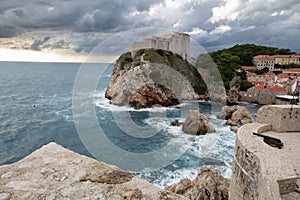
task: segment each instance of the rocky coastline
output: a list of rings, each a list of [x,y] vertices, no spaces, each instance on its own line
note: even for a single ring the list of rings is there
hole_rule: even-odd
[[[218,119],[228,120],[226,122],[226,125],[230,125],[231,127],[231,131],[237,132],[240,127],[246,124],[254,122],[254,120],[251,114],[247,108],[240,106],[236,105],[234,106],[224,106],[221,111],[217,116]]]
[[[229,180],[225,179],[217,172],[213,171],[210,167],[206,166],[200,169],[197,178],[193,181],[186,179],[181,180],[178,184],[175,184],[163,189],[157,187],[144,180],[134,176],[130,173],[122,170],[116,166],[110,165],[76,153],[64,148],[56,143],[49,143],[16,163],[0,166],[0,200],[21,199],[45,199],[49,200],[60,199],[80,199],[87,200],[91,199],[130,200],[164,200],[213,199],[220,196],[223,199],[228,199],[228,194]]]
[[[141,49],[135,52],[129,52],[122,54],[116,62],[113,69],[109,84],[105,93],[105,97],[109,99],[112,104],[120,106],[128,105],[137,109],[146,108],[154,106],[171,106],[179,104],[184,100],[208,99],[208,90],[200,74],[194,66],[180,56],[169,51],[150,49]]]

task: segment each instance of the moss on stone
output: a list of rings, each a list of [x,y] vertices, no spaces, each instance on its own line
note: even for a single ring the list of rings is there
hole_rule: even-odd
[[[197,69],[191,64],[181,56],[177,54],[173,54],[172,52],[160,49],[141,49],[134,53],[136,54],[133,59],[130,52],[125,53],[121,55],[117,62],[119,65],[121,70],[124,70],[126,65],[129,69],[140,65],[140,57],[143,56],[144,61],[147,61],[151,63],[161,64],[169,66],[180,73],[189,80],[196,93],[201,94],[207,94],[207,87]],[[159,73],[153,71],[150,75],[153,80],[159,78]]]

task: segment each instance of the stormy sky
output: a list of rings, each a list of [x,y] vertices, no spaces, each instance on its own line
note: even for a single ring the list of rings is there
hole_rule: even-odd
[[[17,49],[25,49],[37,51],[46,51],[82,53],[89,53],[95,46],[116,33],[147,27],[158,27],[187,33],[208,51],[216,50],[237,44],[250,43],[285,48],[289,48],[293,51],[300,52],[299,38],[300,34],[300,0],[294,0],[179,0],[153,0],[149,1],[135,0],[53,0],[0,0],[0,48]]]

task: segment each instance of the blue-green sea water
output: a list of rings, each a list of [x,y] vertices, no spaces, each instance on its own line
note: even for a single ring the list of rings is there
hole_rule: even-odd
[[[0,165],[16,162],[49,142],[55,142],[78,153],[93,157],[81,140],[75,127],[72,109],[72,97],[74,82],[81,64],[73,63],[42,63],[0,62]],[[178,181],[183,178],[195,178],[200,167],[204,165],[211,165],[223,175],[229,179],[231,175],[231,165],[235,140],[235,133],[231,132],[229,127],[225,125],[225,121],[215,118],[218,111],[211,109],[212,105],[208,102],[197,101],[199,111],[206,115],[217,131],[214,133],[203,136],[192,136],[183,133],[180,127],[173,127],[168,124],[175,119],[184,120],[184,116],[181,116],[181,110],[183,106],[188,106],[191,102],[185,102],[181,105],[169,108],[154,108],[136,111],[128,107],[120,107],[111,105],[104,97],[105,90],[108,84],[112,68],[111,64],[103,74],[96,90],[87,91],[80,95],[93,95],[93,101],[84,103],[93,104],[99,124],[111,142],[126,151],[138,153],[150,152],[161,148],[169,141],[176,141],[184,151],[178,159],[166,166],[154,169],[147,169],[134,173],[139,176],[158,186],[163,187]],[[115,117],[117,112],[121,117],[124,112],[129,112],[131,118],[139,127],[148,125],[160,131],[155,136],[146,139],[133,137],[127,134],[130,130],[134,131],[134,126],[126,128],[127,132],[119,127]],[[259,106],[252,104],[243,104],[254,114]],[[85,64],[93,67],[106,68],[108,64]],[[106,153],[113,157],[114,153],[108,149]],[[155,114],[164,112],[164,117]],[[86,130],[90,129],[87,125]]]

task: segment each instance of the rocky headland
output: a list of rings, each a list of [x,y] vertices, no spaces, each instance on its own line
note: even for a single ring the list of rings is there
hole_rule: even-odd
[[[109,84],[105,93],[105,97],[109,99],[112,104],[121,106],[128,105],[137,109],[146,108],[154,106],[171,106],[179,104],[183,100],[208,99],[208,90],[201,76],[195,67],[179,55],[166,50],[156,49],[141,49],[139,50],[122,54],[116,62],[113,69]]]

